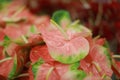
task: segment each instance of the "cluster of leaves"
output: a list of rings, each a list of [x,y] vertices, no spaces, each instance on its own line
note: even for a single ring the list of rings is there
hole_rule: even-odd
[[[105,40],[101,38],[92,38],[92,34],[90,30],[85,27],[77,20],[73,22],[70,17],[69,12],[62,10],[55,12],[50,21],[49,17],[40,17],[30,14],[26,7],[24,10],[23,8],[20,10],[16,9],[18,10],[13,11],[13,16],[12,14],[8,12],[7,20],[6,20],[2,18],[0,19],[6,24],[4,29],[0,27],[0,33],[2,32],[4,33],[4,37],[2,39],[3,34],[0,34],[0,78],[4,76],[4,80],[7,79],[28,80],[91,80],[107,80],[111,79],[111,78],[113,71],[111,68],[112,64],[115,71],[118,67],[119,69],[119,64],[112,58],[112,56],[111,52],[108,47]],[[22,21],[18,21],[24,18],[25,20]],[[117,71],[119,75],[119,70]]]

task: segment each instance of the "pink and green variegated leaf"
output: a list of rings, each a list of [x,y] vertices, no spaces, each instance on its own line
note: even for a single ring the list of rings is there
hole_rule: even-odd
[[[24,65],[27,59],[27,56],[25,55],[28,55],[28,50],[25,48],[23,48],[17,45],[18,44],[11,43],[11,44],[3,49],[2,50],[1,54],[2,56],[0,60],[0,67],[1,71],[0,69],[0,75],[1,75],[9,79],[13,79],[16,78],[23,68]]]
[[[52,23],[54,22],[51,22],[47,25],[42,25],[40,26],[40,30],[44,40],[46,43],[46,44],[48,47],[49,52],[52,58],[60,62],[70,64],[68,63],[73,63],[78,61],[82,59],[88,54],[89,50],[89,44],[87,40],[88,39],[86,39],[82,36],[76,36],[74,37],[72,33],[69,32],[69,33],[60,27],[56,24],[53,24],[56,22]]]
[[[30,53],[30,59],[33,63],[39,60],[40,57],[42,59],[46,62],[54,61],[54,58],[53,60],[49,54],[48,49],[46,45],[40,45],[42,46],[37,46],[33,47]]]
[[[14,60],[12,58],[9,58],[5,59],[1,59],[0,62],[0,67],[1,71],[0,69],[0,75],[5,76],[3,77],[8,77],[10,70],[12,69]]]
[[[61,78],[60,80],[84,80],[86,76],[87,76],[85,72],[80,70],[70,70],[72,71],[67,71]]]
[[[109,60],[106,56],[105,52],[106,52],[104,48],[99,45],[95,44],[97,45],[95,45],[92,47],[91,48],[89,53],[86,58],[80,61],[80,66],[83,70],[89,74],[93,74],[95,76],[102,77],[103,76],[107,76],[111,77],[113,72],[111,69],[111,64]]]
[[[30,76],[34,76],[29,78],[31,79],[29,80],[34,80],[32,79],[37,80],[84,80],[82,79],[86,77],[86,73],[83,71],[77,69],[79,65],[78,63],[70,64],[64,64],[57,62],[52,62],[51,64],[49,63],[44,62],[40,59],[35,63],[33,64],[31,69],[29,70],[30,74]]]
[[[59,80],[59,76],[55,73],[54,68],[53,66],[47,63],[44,63],[44,61],[40,59],[38,61],[32,65],[32,71],[33,75],[30,75],[34,77],[32,78],[35,80]]]
[[[14,79],[15,76],[17,76],[17,72],[16,74],[17,70],[17,64],[18,66],[17,60],[17,56],[15,55],[14,59],[13,66],[10,71],[8,77],[8,79]]]
[[[73,23],[70,23],[72,24],[67,27],[68,31],[68,33],[70,33],[74,36],[80,36],[87,37],[92,36],[92,32],[89,30],[91,29],[89,29],[84,26],[80,24],[79,25],[79,20],[74,21]]]
[[[1,60],[0,61],[0,67],[1,71],[0,69],[0,75],[1,75],[9,79],[13,79],[16,75],[17,63],[16,57],[17,59],[16,55],[13,59],[12,57],[5,58]]]
[[[72,23],[68,23],[70,24],[66,26],[64,26],[60,24],[64,19],[67,20],[69,19],[69,14],[67,12],[63,11],[59,11],[57,12],[53,16],[53,20],[50,20],[51,21],[47,23],[49,24],[43,24],[39,27],[40,29],[40,31],[46,44],[48,48],[49,53],[53,59],[54,59],[60,62],[68,64],[76,62],[86,57],[89,51],[89,44],[86,38],[85,37],[91,36],[91,32],[88,30],[90,29],[88,29],[83,26],[77,23],[80,21],[76,21]],[[60,18],[59,19],[59,14],[62,14]],[[55,18],[56,16],[58,18],[56,19]],[[54,19],[55,19],[55,21],[53,21]]]

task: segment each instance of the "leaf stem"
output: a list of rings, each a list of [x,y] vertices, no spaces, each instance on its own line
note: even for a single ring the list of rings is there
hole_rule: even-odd
[[[98,72],[101,72],[101,69],[98,63],[94,62],[92,62],[95,66]]]
[[[60,31],[63,35],[65,39],[69,40],[68,36],[64,30],[54,21],[51,19],[50,22],[56,26]]]
[[[25,73],[21,74],[14,78],[25,77],[30,75],[28,73]]]
[[[28,43],[28,41],[24,35],[21,36],[21,38],[25,41],[23,42]]]
[[[114,55],[111,57],[116,58],[120,58],[120,55]]]
[[[4,62],[8,60],[11,60],[13,58],[9,57],[7,58],[3,58],[5,59],[0,60],[0,63]]]
[[[69,27],[71,27],[76,25],[81,21],[77,20],[73,22]]]
[[[49,80],[49,77],[54,68],[55,67],[51,67],[48,72],[46,78],[46,80]]]
[[[19,10],[14,13],[12,17],[15,17],[16,16],[25,9],[25,6],[21,6],[23,7],[19,8]]]

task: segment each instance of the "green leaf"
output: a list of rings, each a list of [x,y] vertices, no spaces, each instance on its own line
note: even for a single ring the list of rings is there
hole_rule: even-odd
[[[0,0],[0,10],[2,10],[5,6],[6,8],[6,4],[7,5],[13,0]]]
[[[110,67],[111,67],[112,61],[112,57],[111,57],[109,49],[105,47],[102,47],[103,50],[108,62],[109,66]]]
[[[105,41],[104,47],[109,48],[110,48],[108,41]]]
[[[5,47],[6,47],[11,43],[11,39],[7,36],[6,37],[5,35],[4,40],[2,45]]]
[[[112,63],[112,58],[110,53],[110,49],[109,51],[110,47],[108,41],[105,41],[105,43],[102,48],[107,59],[110,67],[111,67]]]
[[[5,41],[9,41],[11,39],[7,36],[5,36],[4,39]]]
[[[36,80],[37,73],[40,66],[41,65],[44,63],[43,59],[40,58],[38,61],[33,64],[32,65],[32,70],[34,78],[34,80]]]
[[[37,30],[35,26],[33,24],[30,28],[30,32],[35,33],[37,32]]]
[[[4,3],[11,2],[13,0],[0,0],[0,3]]]
[[[55,14],[52,15],[52,19],[58,24],[61,25],[61,22],[66,22],[64,23],[70,24],[71,20],[69,12],[64,10],[60,10],[53,13]]]
[[[70,70],[77,70],[79,68],[80,62],[77,62],[70,65]]]
[[[17,55],[15,55],[13,62],[14,62],[13,65],[13,67],[8,76],[8,77],[10,80],[13,79],[15,78],[13,77],[17,76],[17,73],[16,72],[18,63],[17,62]]]
[[[86,73],[84,71],[80,70],[72,70],[67,72],[63,75],[63,79],[68,80],[84,80],[85,76],[86,78]]]

